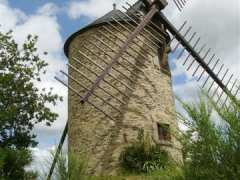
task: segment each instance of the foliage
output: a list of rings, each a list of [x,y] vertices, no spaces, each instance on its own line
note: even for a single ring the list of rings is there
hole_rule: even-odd
[[[9,147],[13,146],[17,148],[20,148],[32,146],[36,146],[37,142],[34,140],[35,136],[31,132],[35,124],[45,121],[48,126],[57,118],[57,114],[52,112],[46,105],[47,103],[55,105],[58,100],[61,99],[58,95],[52,93],[51,89],[48,93],[45,89],[40,90],[36,85],[37,83],[41,82],[41,74],[46,73],[46,69],[47,63],[38,56],[36,47],[37,37],[28,36],[26,42],[20,47],[13,39],[11,31],[5,34],[0,32],[0,121],[0,147]]]
[[[55,176],[57,180],[64,180],[68,179],[68,170],[67,165],[68,161],[67,163],[67,158],[66,154],[65,154],[61,151],[59,155],[59,158],[57,160],[55,172]],[[52,157],[54,158],[55,153],[52,152]]]
[[[32,172],[25,172],[24,168],[25,166],[30,164],[32,160],[31,152],[29,150],[25,149],[20,149],[20,150],[12,148],[0,148],[0,179],[7,179],[5,180],[12,179],[23,179],[27,178],[30,179],[35,179],[37,175],[36,173]]]
[[[37,38],[29,35],[23,45],[19,46],[14,40],[12,36],[12,32],[4,33],[0,33],[0,152],[1,155],[0,160],[0,166],[1,176],[5,176],[6,179],[23,179],[24,167],[32,161],[31,152],[27,150],[27,148],[36,146],[35,136],[32,132],[35,125],[41,122],[45,122],[49,126],[57,118],[57,114],[52,112],[47,106],[51,104],[55,105],[57,101],[63,99],[57,95],[52,93],[52,88],[49,92],[44,89],[40,90],[36,85],[41,82],[41,75],[46,73],[47,63],[39,57],[36,46]],[[27,178],[33,178],[34,173],[29,173]]]
[[[70,152],[68,156],[69,157],[68,168],[69,179],[72,180],[79,180],[84,179],[84,177],[86,174],[86,170],[88,159],[85,153],[79,154],[81,155],[77,155],[73,152]]]
[[[125,150],[121,153],[120,158],[120,164],[123,169],[130,172],[135,173],[150,173],[157,170],[161,169],[165,167],[169,159],[168,154],[164,151],[161,149],[160,145],[156,144],[156,145],[152,143],[150,138],[148,135],[144,137],[144,132],[145,131],[141,130],[138,136],[138,140],[131,145],[125,148]]]
[[[183,132],[182,140],[185,165],[184,170],[186,179],[203,179],[210,180],[214,179],[223,180],[233,179],[232,180],[239,179],[240,175],[240,119],[239,117],[240,107],[236,100],[231,104],[234,108],[219,107],[212,99],[208,97],[208,100],[201,98],[199,104],[189,104],[181,102],[184,108],[187,113],[188,117],[180,115],[182,121],[188,128],[187,132]]]
[[[184,173],[181,167],[179,167],[173,163],[171,164],[167,164],[167,166],[163,169],[158,170],[151,173],[150,176],[149,180],[151,179],[152,180],[185,180]]]
[[[61,151],[58,157],[54,171],[54,173],[52,176],[53,178],[51,179],[64,180],[86,180],[87,178],[85,176],[87,164],[87,158],[85,154],[77,155],[73,152],[65,153],[67,152]],[[47,177],[49,172],[48,171],[50,168],[56,152],[54,151],[50,153],[51,155],[49,159],[46,159],[45,165],[44,167],[48,166],[46,170],[45,168],[42,170],[44,174],[41,178],[45,180]]]

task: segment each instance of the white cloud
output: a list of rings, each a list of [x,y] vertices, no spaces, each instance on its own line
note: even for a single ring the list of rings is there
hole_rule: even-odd
[[[174,1],[167,1],[170,3],[164,11],[167,16],[176,27],[178,27],[185,21],[183,20],[188,20],[188,25],[193,27],[192,31],[196,31],[199,37],[201,35],[201,44],[205,43],[212,48],[212,53],[215,52],[217,57],[221,58],[222,62],[226,64],[226,67],[229,67],[234,74],[236,79],[239,77],[239,73],[238,69],[240,68],[240,42],[239,29],[240,31],[239,14],[239,10],[240,4],[238,0],[233,0],[229,3],[228,1],[219,3],[218,0],[207,1],[209,0],[204,0],[200,1],[188,1],[182,13],[179,12],[173,2]],[[120,9],[124,1],[120,0],[89,0],[85,1],[71,1],[69,4],[68,13],[70,17],[74,19],[79,18],[86,16],[92,18],[100,17],[112,9],[112,4],[116,3]],[[192,75],[197,64],[195,63],[190,71],[186,72],[184,68],[179,65],[183,63],[183,57],[179,62],[175,62],[178,68],[172,74],[177,75],[185,73],[190,80]],[[132,0],[130,3],[136,2],[136,0]],[[204,54],[207,48],[201,53]],[[219,65],[216,70],[221,66]],[[199,49],[199,45],[197,49]],[[198,72],[200,72],[200,68]]]
[[[28,34],[36,35],[39,37],[37,45],[38,50],[41,58],[45,59],[49,65],[47,68],[47,74],[42,76],[42,82],[36,85],[39,87],[49,89],[50,87],[54,87],[54,92],[64,97],[64,102],[60,103],[55,107],[51,107],[53,111],[59,113],[59,118],[54,123],[52,127],[46,128],[46,126],[42,124],[38,125],[35,129],[39,139],[41,140],[41,136],[51,132],[53,134],[59,135],[64,126],[67,119],[67,89],[61,86],[58,82],[54,80],[54,76],[62,69],[66,69],[64,56],[63,58],[62,54],[62,50],[63,42],[60,32],[60,27],[58,23],[56,15],[57,11],[57,6],[51,3],[48,3],[38,9],[36,13],[27,15],[19,9],[15,9],[9,6],[7,2],[0,1],[0,22],[3,24],[0,28],[1,31],[7,31],[12,28],[13,32],[14,38],[18,44],[23,44]],[[47,56],[43,55],[45,51],[49,52]],[[45,143],[40,141],[40,145]],[[55,142],[58,142],[58,139],[55,139]]]
[[[191,26],[193,27],[192,34],[195,30],[201,38],[201,42],[196,49],[200,49],[200,46],[206,43],[207,47],[202,54],[203,54],[207,51],[208,47],[212,48],[212,53],[216,53],[216,58],[220,58],[221,60],[215,71],[216,72],[218,71],[222,63],[224,63],[225,67],[222,72],[220,77],[222,77],[226,69],[229,68],[231,73],[228,74],[224,82],[229,79],[232,72],[235,78],[239,79],[240,57],[240,35],[239,37],[240,29],[240,21],[239,23],[240,14],[239,12],[240,4],[238,0],[227,1],[223,1],[220,3],[216,0],[209,1],[207,0],[203,0],[201,1],[189,1],[184,9],[182,13],[178,12],[176,6],[175,8],[173,2],[170,2],[170,6],[165,10],[166,15],[175,26],[178,27],[186,20],[188,21],[188,25],[183,32],[185,32],[188,27]],[[173,70],[173,75],[177,75],[184,74],[187,76],[187,84],[178,85],[174,87],[175,91],[179,96],[184,98],[186,92],[190,93],[197,92],[198,86],[192,84],[192,74],[196,68],[196,62],[192,67],[189,72],[186,72],[186,68],[191,63],[190,59],[184,69],[181,64],[185,61],[185,56],[180,59],[175,61],[177,68]],[[206,78],[206,73],[200,82],[203,84],[203,82]],[[201,74],[200,68],[197,75]],[[209,59],[212,54],[208,55],[208,60]],[[187,38],[188,39],[190,37],[190,33]],[[214,63],[211,63],[211,67],[212,67]],[[215,84],[213,88],[216,88]],[[214,62],[217,60],[215,58]],[[208,88],[210,85],[208,83]]]
[[[7,1],[0,1],[0,29],[3,31],[9,31],[9,30],[14,28],[16,25],[20,23],[24,20],[25,20],[26,16],[24,13],[17,9],[13,9],[9,7]]]
[[[41,14],[50,16],[54,16],[55,15],[61,10],[56,4],[52,3],[48,3],[39,8],[38,13]]]
[[[117,4],[117,8],[121,8],[121,4],[122,5],[127,1],[121,0],[89,0],[87,1],[71,1],[69,4],[68,10],[68,14],[70,18],[75,19],[79,18],[82,16],[86,16],[92,18],[100,17],[101,16],[113,9],[113,4],[115,3]],[[128,3],[132,4],[138,0],[129,0]]]
[[[29,33],[36,35],[40,38],[37,45],[40,52],[46,51],[50,53],[48,54],[59,52],[62,48],[63,41],[59,32],[60,27],[59,26],[57,22],[55,17],[51,17],[44,15],[33,15],[28,18],[25,22],[15,27],[14,32],[14,36],[18,43],[23,42],[26,38]]]
[[[233,70],[235,69],[236,65],[240,65],[239,61],[240,55],[239,51],[240,49],[240,35],[239,37],[240,24],[239,20],[240,16],[239,12],[240,4],[238,0],[233,0],[230,2],[226,1],[220,2],[215,0],[211,1],[204,0],[200,1],[194,1],[190,7],[186,9],[185,13],[182,13],[179,18],[188,20],[189,24],[193,26],[194,30],[198,32],[199,36],[202,36],[202,43],[206,42],[210,48],[211,47],[227,66],[232,66]],[[197,11],[198,7],[202,7],[201,11]]]

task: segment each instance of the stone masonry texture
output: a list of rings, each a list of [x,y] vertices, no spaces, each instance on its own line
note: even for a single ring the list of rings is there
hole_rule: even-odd
[[[156,142],[161,144],[177,162],[181,162],[182,157],[181,152],[181,147],[176,138],[178,129],[176,118],[174,99],[172,91],[171,78],[167,63],[169,48],[166,41],[162,35],[162,40],[163,54],[159,60],[158,49],[154,42],[159,44],[147,33],[143,32],[134,42],[120,60],[111,71],[112,75],[122,82],[122,84],[108,74],[100,84],[100,88],[98,88],[94,91],[95,95],[90,96],[89,101],[101,109],[113,118],[111,119],[106,116],[87,102],[82,104],[78,95],[69,90],[69,131],[68,135],[69,141],[69,150],[77,154],[84,154],[88,160],[87,174],[91,175],[117,175],[119,168],[119,156],[123,149],[136,139],[140,129],[152,136]],[[115,29],[108,25],[93,27],[74,38],[69,47],[69,63],[75,67],[92,81],[96,80],[96,75],[101,75],[102,69],[100,68],[105,68],[126,38],[126,36],[129,32],[119,26]],[[69,75],[77,81],[69,79],[69,85],[76,90],[83,96],[86,92],[82,85],[89,89],[92,83],[75,70],[69,67]],[[171,131],[171,142],[161,142],[158,136],[157,123],[169,124]],[[78,62],[80,62],[94,72],[91,72]],[[107,27],[113,34],[106,31],[103,26]],[[102,98],[112,105],[111,106],[97,97]],[[111,94],[111,95],[100,89],[102,88]],[[153,39],[150,43],[146,38]],[[112,86],[118,88],[121,92],[113,88]],[[165,65],[160,67],[159,62]],[[130,88],[125,87],[123,83],[130,87]],[[142,43],[147,41],[148,45]],[[113,99],[113,96],[120,100]],[[88,56],[94,63],[87,58]],[[131,27],[127,26],[131,31]]]

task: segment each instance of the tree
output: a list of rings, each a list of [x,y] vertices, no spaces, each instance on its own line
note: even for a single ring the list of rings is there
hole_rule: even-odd
[[[184,124],[188,127],[188,130],[184,132],[182,137],[183,151],[185,166],[184,170],[186,179],[203,179],[210,180],[214,179],[221,180],[226,180],[230,179],[235,180],[239,179],[240,175],[240,120],[239,116],[240,108],[239,104],[234,98],[231,104],[232,108],[220,107],[210,98],[202,98],[198,104],[190,104],[181,102],[188,116],[180,115],[180,118]]]
[[[36,85],[41,82],[41,75],[46,73],[46,68],[48,64],[42,59],[40,58],[36,48],[37,38],[38,37],[29,35],[23,45],[19,46],[14,40],[12,36],[12,32],[4,33],[0,33],[0,147],[2,151],[5,150],[7,152],[18,150],[25,153],[26,157],[30,154],[25,150],[30,147],[34,147],[37,145],[36,138],[32,131],[35,125],[41,122],[45,122],[49,127],[56,119],[58,115],[51,110],[46,104],[51,104],[55,105],[62,98],[56,94],[52,94],[52,89],[48,91],[44,89],[39,89]],[[10,156],[11,153],[5,153]],[[26,158],[26,162],[28,162],[28,158]],[[4,163],[0,163],[0,165],[4,165]]]

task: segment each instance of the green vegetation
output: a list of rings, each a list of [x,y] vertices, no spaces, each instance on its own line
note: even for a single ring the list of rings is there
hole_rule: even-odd
[[[193,104],[189,104],[181,102],[185,111],[185,115],[179,114],[179,118],[184,125],[188,127],[186,131],[181,131],[181,135],[180,140],[183,145],[183,162],[182,166],[176,165],[171,159],[166,152],[162,150],[160,146],[155,144],[149,135],[144,135],[143,129],[140,131],[137,141],[125,148],[121,155],[119,160],[122,168],[118,177],[92,177],[84,176],[87,159],[83,156],[78,158],[75,156],[70,154],[69,174],[70,180],[80,179],[81,180],[122,180],[127,179],[132,180],[136,180],[140,179],[145,180],[231,180],[238,180],[240,176],[240,118],[239,114],[240,110],[240,106],[238,102],[233,99],[233,108],[230,109],[217,106],[211,99],[206,97],[201,97],[199,103]],[[57,164],[57,171],[64,172],[61,168]],[[65,178],[58,178],[63,180]]]
[[[240,109],[239,103],[233,99],[232,108],[219,108],[210,98],[207,100],[202,97],[198,104],[188,104],[181,102],[189,117],[180,116],[181,120],[188,128],[187,132],[183,132],[182,142],[183,146],[184,164],[184,170],[186,179],[203,179],[210,180],[214,179],[219,180],[238,180],[240,176],[240,119],[239,115]]]
[[[68,153],[61,151],[57,160],[53,175],[52,174],[53,179],[62,180],[86,180],[85,173],[86,173],[87,161],[88,161],[86,155],[84,154],[80,155],[76,155],[75,153],[70,152]],[[49,159],[46,159],[46,162],[44,163],[42,171],[43,175],[41,175],[41,179],[46,180],[49,172],[49,170],[50,168],[56,152],[54,151],[50,152],[50,156],[51,155]]]
[[[31,172],[25,172],[24,169],[25,166],[31,163],[32,159],[30,151],[26,149],[22,149],[6,148],[5,149],[1,148],[0,149],[0,179],[24,179],[28,178],[29,179],[33,179],[37,177],[37,173]]]
[[[126,147],[124,151],[122,153],[120,157],[120,164],[124,171],[135,174],[140,174],[144,173],[148,174],[160,169],[165,168],[169,160],[169,158],[167,152],[162,150],[160,146],[161,145],[155,145],[152,141],[150,136],[148,135],[145,136],[143,130],[140,130],[138,136],[137,141],[130,146]]]
[[[129,175],[134,177],[130,179],[149,179],[180,180],[238,180],[240,176],[240,104],[236,99],[232,98],[232,108],[220,107],[211,100],[211,98],[200,97],[200,102],[196,104],[188,104],[181,101],[183,107],[187,115],[186,116],[179,114],[179,118],[184,125],[189,128],[185,131],[182,130],[180,140],[183,146],[183,163],[182,167],[177,166],[168,155],[159,145],[154,143],[149,135],[144,135],[144,131],[140,131],[137,141],[125,149],[122,153],[119,160],[122,168],[122,172],[124,176]],[[0,33],[0,180],[27,179],[36,179],[37,174],[33,172],[26,172],[24,168],[32,162],[32,155],[28,148],[37,146],[36,137],[32,132],[35,125],[44,121],[49,126],[57,118],[57,114],[53,113],[45,104],[55,104],[62,98],[57,95],[52,93],[52,90],[48,91],[36,87],[36,83],[41,81],[41,74],[46,73],[47,63],[38,56],[36,47],[37,37],[29,36],[24,44],[20,48],[12,38],[12,32],[7,33]],[[68,158],[61,152],[55,171],[55,178],[61,180],[69,180],[126,179],[123,177],[88,177],[84,176],[86,171],[87,159],[84,155],[77,156],[70,152]]]
[[[36,84],[41,82],[41,75],[46,73],[47,63],[38,56],[36,45],[37,41],[37,37],[28,36],[24,44],[20,46],[15,42],[12,36],[12,32],[4,33],[0,33],[0,152],[0,179],[17,179],[32,178],[33,174],[25,172],[24,168],[31,163],[32,159],[31,152],[27,149],[30,147],[34,147],[38,144],[35,140],[35,136],[32,132],[35,125],[41,122],[45,122],[49,126],[57,118],[57,114],[52,112],[45,104],[51,104],[55,105],[62,98],[57,95],[52,93],[52,90],[48,91],[37,88]]]

